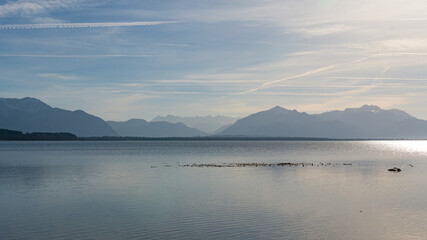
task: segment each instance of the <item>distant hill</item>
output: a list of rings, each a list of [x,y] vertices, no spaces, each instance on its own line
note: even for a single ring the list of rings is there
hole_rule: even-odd
[[[218,129],[227,125],[230,125],[236,122],[238,118],[229,117],[225,116],[206,116],[182,117],[171,115],[165,116],[158,116],[154,118],[151,122],[159,122],[161,121],[173,123],[178,123],[180,122],[192,128],[195,128],[201,131],[208,133],[213,133],[218,130]]]
[[[384,110],[376,106],[365,105],[360,108],[350,108],[343,111],[334,111],[321,114],[312,114],[302,113],[295,110],[289,110],[278,106],[266,111],[259,112],[239,120],[234,124],[222,131],[217,135],[230,136],[259,136],[282,137],[314,137],[337,138],[375,138],[379,139],[386,138],[427,138],[427,121],[417,119],[398,109]]]
[[[74,134],[80,137],[101,136],[117,136],[117,134],[105,121],[98,117],[89,114],[81,110],[74,111],[70,111],[58,108],[53,108],[50,106],[37,99],[28,97],[23,99],[5,98],[0,98],[0,128],[15,130],[25,132],[66,132]]]
[[[207,134],[194,128],[191,128],[182,123],[156,122],[148,122],[144,120],[140,119],[132,119],[125,122],[110,121],[106,122],[121,136],[126,137],[186,137],[203,136]]]
[[[395,109],[385,110],[373,105],[365,105],[359,108],[348,108],[343,111],[332,111],[316,115],[317,116],[325,120],[337,120],[362,129],[364,138],[427,138],[427,121],[418,119],[401,110]]]
[[[306,113],[302,113],[295,110],[290,110],[277,106],[272,109],[256,113],[239,120],[234,124],[222,131],[219,135],[227,135],[234,136],[238,135],[243,136],[254,136],[261,137],[265,136],[274,137],[317,137],[342,138],[348,136],[358,136],[359,130],[342,122],[336,121],[328,121]]]

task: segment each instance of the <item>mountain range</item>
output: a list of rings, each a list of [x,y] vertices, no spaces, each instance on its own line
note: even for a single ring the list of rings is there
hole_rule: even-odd
[[[310,114],[277,106],[271,109],[252,114],[240,119],[222,116],[210,117],[181,117],[169,115],[165,117],[156,117],[150,122],[140,119],[133,119],[123,122],[111,121],[107,122],[100,118],[80,110],[72,111],[52,107],[37,99],[28,97],[23,99],[5,98],[0,98],[0,129],[6,129],[25,132],[67,132],[82,137],[120,136],[137,137],[194,137],[198,136],[269,137],[301,137],[355,139],[427,139],[427,121],[416,118],[401,110],[394,109],[385,110],[373,105],[365,105],[359,108],[348,108],[344,110],[338,110],[317,114]]]
[[[206,133],[201,131],[194,128],[191,128],[182,123],[172,123],[163,121],[155,122],[148,122],[144,120],[140,119],[132,119],[124,122],[110,121],[106,122],[121,136],[134,137],[189,137],[202,136],[207,135]]]
[[[333,111],[320,114],[315,116],[317,116],[324,120],[335,120],[343,122],[359,129],[359,135],[365,138],[420,138],[427,137],[427,121],[417,119],[405,112],[397,109],[385,110],[373,105],[365,105],[360,108],[348,108],[343,111]]]
[[[373,105],[365,105],[359,108],[348,108],[342,111],[333,111],[312,115],[294,110],[290,110],[277,106],[271,109],[253,114],[239,120],[234,124],[218,134],[226,136],[256,136],[260,137],[264,136],[279,137],[311,137],[353,139],[355,138],[374,139],[396,139],[398,138],[423,139],[427,138],[427,121],[416,118],[403,111],[395,109],[385,110]]]
[[[188,126],[199,130],[204,132],[213,134],[221,132],[225,126],[229,126],[236,122],[238,118],[229,117],[225,116],[205,116],[183,117],[171,115],[166,116],[158,116],[151,120],[151,122],[157,122],[161,121],[173,123],[183,123]]]
[[[74,134],[81,137],[98,136],[119,136],[105,121],[98,117],[89,114],[81,110],[71,111],[52,107],[37,99],[28,97],[23,99],[5,98],[0,98],[0,128],[28,132],[66,132]]]
[[[342,138],[346,136],[354,136],[358,134],[358,129],[355,129],[345,123],[335,120],[324,120],[318,117],[306,113],[302,113],[295,110],[290,110],[277,106],[269,110],[259,112],[239,120],[234,124],[222,131],[219,135],[234,136],[238,135],[241,136],[264,137],[317,137]]]
[[[0,98],[0,129],[6,129],[25,132],[46,132],[53,133],[66,132],[74,134],[80,137],[124,136],[135,137],[190,137],[207,135],[203,132],[189,127],[182,123],[156,122],[148,122],[144,120],[134,119],[124,122],[117,122],[111,121],[107,122],[100,118],[89,114],[81,110],[71,111],[58,108],[54,108],[37,99],[27,97],[22,99],[10,98]]]

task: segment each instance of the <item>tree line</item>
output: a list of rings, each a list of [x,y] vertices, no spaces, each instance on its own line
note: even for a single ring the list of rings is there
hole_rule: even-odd
[[[5,129],[0,129],[0,140],[42,140],[47,141],[51,140],[53,141],[68,140],[66,141],[73,140],[78,140],[78,138],[76,135],[69,133],[62,133],[64,132],[56,133],[40,132],[28,133],[24,133],[20,131],[9,130]]]

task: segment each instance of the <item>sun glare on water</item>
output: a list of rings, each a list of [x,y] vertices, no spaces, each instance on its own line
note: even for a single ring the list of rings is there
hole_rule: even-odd
[[[383,141],[378,144],[382,144],[384,148],[391,149],[395,151],[402,152],[418,153],[427,155],[427,141],[425,140],[419,140],[415,141]]]

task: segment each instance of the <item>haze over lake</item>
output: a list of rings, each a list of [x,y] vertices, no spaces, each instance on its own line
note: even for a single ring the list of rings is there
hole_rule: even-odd
[[[427,178],[427,141],[317,141],[137,141],[131,142],[122,141],[118,142],[0,142],[0,232],[3,239],[263,239],[423,239],[427,234],[425,223],[427,216],[427,192],[423,191]],[[205,168],[179,167],[184,164],[225,163],[277,163],[281,162],[314,163],[314,166]],[[393,166],[403,169],[400,173],[386,171]]]

